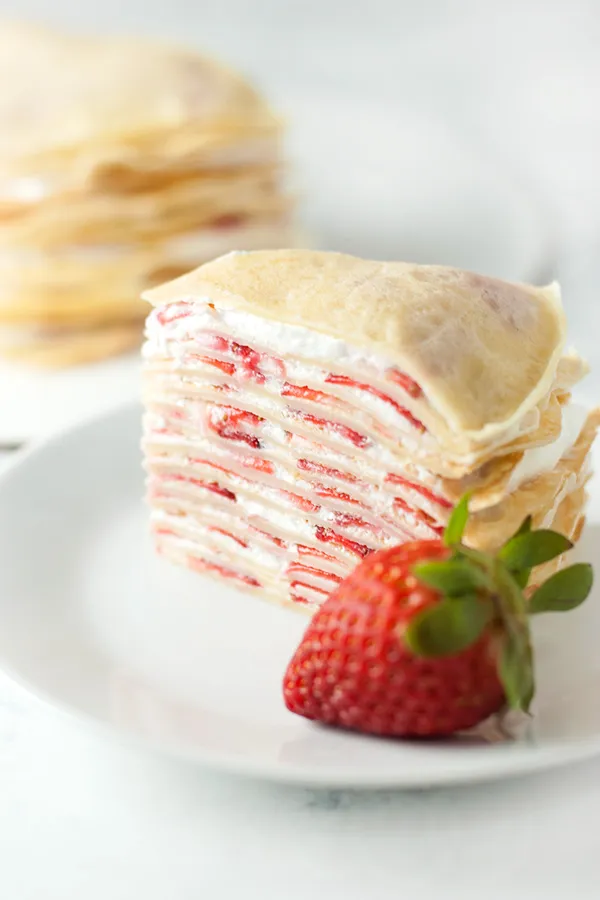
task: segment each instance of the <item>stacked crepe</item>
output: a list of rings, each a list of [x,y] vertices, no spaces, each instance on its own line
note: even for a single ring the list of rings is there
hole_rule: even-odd
[[[442,533],[452,507],[466,490],[473,492],[466,543],[479,548],[497,548],[530,513],[535,527],[553,527],[576,540],[583,526],[589,453],[599,420],[599,411],[588,413],[571,401],[571,389],[587,369],[575,352],[564,350],[565,322],[556,284],[542,289],[490,279],[449,268],[365,261],[344,255],[297,250],[229,254],[145,295],[155,309],[149,314],[144,352],[145,452],[152,530],[158,551],[169,559],[280,601],[314,606],[372,550],[416,538],[434,538]]]
[[[189,52],[137,40],[62,36],[37,28],[8,24],[0,27],[0,72],[3,88],[0,97],[0,354],[40,363],[61,364],[96,358],[125,349],[140,341],[146,310],[138,296],[143,289],[180,274],[231,249],[288,246],[291,242],[289,222],[290,200],[281,192],[280,125],[251,86],[222,66]]]

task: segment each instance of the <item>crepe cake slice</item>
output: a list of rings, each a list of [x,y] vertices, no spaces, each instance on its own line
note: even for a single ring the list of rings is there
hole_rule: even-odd
[[[532,513],[536,525],[557,523],[575,538],[582,527],[589,454],[599,417],[574,408],[569,391],[586,370],[574,351],[564,352],[565,323],[557,285],[541,288],[509,284],[449,268],[366,261],[340,254],[294,250],[231,253],[144,295],[154,307],[147,320],[144,354],[144,447],[152,530],[158,551],[173,561],[283,602],[308,607],[318,605],[361,559],[379,547],[441,534],[457,497],[468,481],[474,511],[466,538],[473,547],[498,545],[525,515]]]

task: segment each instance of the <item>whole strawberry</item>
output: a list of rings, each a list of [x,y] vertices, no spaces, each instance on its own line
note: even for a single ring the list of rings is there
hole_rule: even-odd
[[[571,609],[583,602],[592,586],[591,565],[575,564],[554,574],[526,600],[524,592],[532,568],[559,556],[572,546],[568,538],[548,530],[531,531],[531,518],[526,519],[516,534],[493,556],[465,547],[461,541],[468,514],[467,496],[456,506],[443,540],[416,541],[370,554],[317,610],[283,678],[284,698],[288,709],[307,718],[368,733],[412,737],[443,736],[472,727],[505,706],[528,711],[534,692],[533,658],[528,617],[533,613]]]

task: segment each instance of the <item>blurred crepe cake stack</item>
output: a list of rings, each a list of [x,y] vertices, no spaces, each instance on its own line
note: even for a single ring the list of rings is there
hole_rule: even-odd
[[[0,25],[0,73],[3,87],[0,97],[0,355],[35,365],[60,366],[94,360],[124,351],[140,342],[145,308],[139,292],[232,249],[274,248],[293,244],[290,221],[291,200],[281,190],[281,125],[254,90],[226,68],[191,52],[135,39],[65,37],[41,28],[12,24]]]

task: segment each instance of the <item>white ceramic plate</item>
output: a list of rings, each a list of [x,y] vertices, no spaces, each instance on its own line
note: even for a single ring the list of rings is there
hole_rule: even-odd
[[[535,717],[527,736],[516,742],[492,745],[479,742],[413,743],[374,739],[324,728],[287,713],[280,692],[282,673],[306,625],[306,617],[223,587],[196,574],[181,570],[154,556],[148,541],[139,460],[139,408],[129,407],[72,430],[31,451],[0,477],[0,661],[7,671],[40,696],[72,712],[166,751],[219,769],[288,782],[328,786],[426,786],[496,778],[567,763],[600,752],[600,655],[597,651],[600,628],[600,591],[580,610],[568,616],[545,618],[537,632],[539,689]],[[600,526],[591,525],[581,547],[582,556],[597,562]]]
[[[417,262],[449,264],[515,280],[542,281],[551,273],[554,247],[546,223],[532,195],[519,187],[504,169],[432,117],[358,96],[322,91],[295,95],[285,90],[277,101],[290,120],[289,153],[293,161],[294,178],[301,194],[301,218],[315,246],[381,259],[403,258]],[[138,395],[138,354],[63,371],[42,372],[0,363],[0,395],[2,399],[0,442],[32,440]]]

